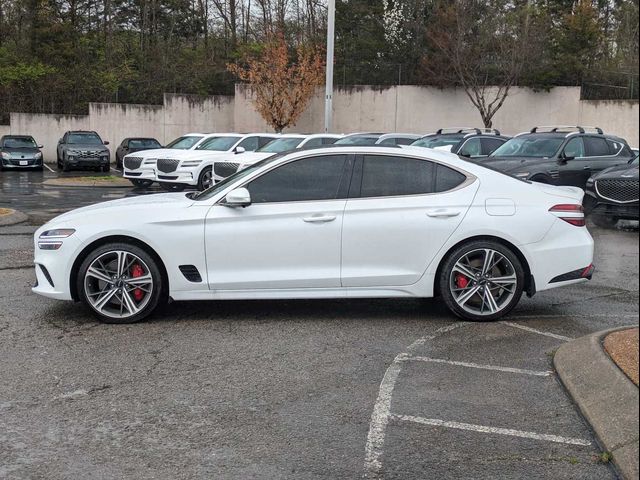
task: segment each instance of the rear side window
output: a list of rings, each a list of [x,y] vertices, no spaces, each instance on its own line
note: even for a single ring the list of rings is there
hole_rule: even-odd
[[[261,203],[307,201],[328,200],[337,199],[341,190],[341,185],[346,159],[346,155],[328,155],[299,160],[285,164],[263,175],[249,183],[247,187],[251,196],[252,203]]]
[[[378,143],[380,144],[378,145],[387,146],[395,146],[396,144],[396,139],[394,138],[387,138]]]
[[[589,157],[608,156],[611,154],[610,151],[609,146],[605,138],[589,137],[585,137],[584,140],[585,144],[586,154]]]
[[[373,155],[364,157],[363,164],[361,192],[361,197],[372,197],[395,196],[423,194],[433,193],[434,189],[435,169],[435,164],[429,161],[393,156],[382,156]]]
[[[408,145],[412,144],[415,139],[409,138],[396,138],[396,145]]]
[[[456,188],[466,181],[466,176],[459,172],[443,165],[439,164],[438,163],[436,171],[436,180],[435,193],[445,192]]]
[[[618,141],[611,139],[607,139],[607,143],[609,147],[609,151],[610,155],[616,155],[623,149],[625,145],[622,143]]]
[[[481,138],[482,145],[482,149],[483,155],[487,156],[492,154],[495,150],[505,143],[505,140],[496,138]]]

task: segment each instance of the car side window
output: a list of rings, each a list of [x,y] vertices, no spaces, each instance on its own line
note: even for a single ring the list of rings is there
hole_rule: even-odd
[[[395,146],[396,144],[396,140],[398,139],[392,138],[386,138],[379,143],[379,145],[384,146]]]
[[[487,156],[492,154],[496,150],[506,142],[504,139],[494,138],[481,138],[482,148],[482,154]]]
[[[607,143],[609,147],[609,154],[612,155],[616,155],[622,151],[624,147],[624,144],[615,140],[611,139],[607,139]]]
[[[253,136],[254,137],[250,137],[246,138],[239,143],[238,146],[243,148],[247,151],[254,151],[258,149],[259,147],[259,137]]]
[[[399,138],[396,139],[396,145],[409,145],[415,141],[415,140],[416,139],[399,137]]]
[[[609,146],[605,138],[589,137],[585,137],[585,143],[586,155],[589,157],[596,157],[607,156],[611,155],[610,153]]]
[[[266,145],[275,139],[274,137],[259,137],[259,148],[260,148]]]
[[[322,145],[322,138],[318,137],[310,139],[304,143],[303,147],[306,148],[311,148],[318,147]]]
[[[333,145],[338,139],[339,138],[329,137],[322,137],[321,142],[322,145]]]
[[[264,203],[326,200],[338,199],[341,195],[341,184],[345,168],[346,155],[327,155],[298,160],[282,165],[250,182],[247,186],[251,196],[252,203]]]
[[[459,155],[469,157],[476,157],[482,155],[482,146],[480,138],[476,137],[477,138],[472,138],[466,141],[461,148],[458,153]]]
[[[467,177],[463,174],[453,169],[440,164],[438,164],[437,167],[436,172],[435,193],[440,193],[449,191],[455,189],[466,181]]]
[[[363,158],[361,193],[360,197],[377,197],[428,194],[434,192],[435,164],[429,161],[403,157],[375,155],[368,155]]]
[[[565,157],[574,158],[585,157],[585,150],[584,146],[583,139],[579,137],[575,137],[570,140],[566,145],[563,151],[565,156]]]

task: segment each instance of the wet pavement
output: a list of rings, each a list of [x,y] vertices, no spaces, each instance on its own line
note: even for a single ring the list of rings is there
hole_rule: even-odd
[[[593,282],[538,294],[522,303],[504,322],[476,324],[456,321],[439,300],[228,301],[172,303],[147,323],[120,326],[99,324],[82,305],[39,298],[29,291],[33,278],[31,228],[20,226],[0,230],[0,478],[23,479],[115,478],[320,479],[531,478],[605,479],[617,477],[612,466],[603,462],[596,439],[553,372],[553,351],[570,339],[611,327],[638,323],[638,227],[622,230],[591,229],[595,239],[597,272]],[[34,186],[28,202],[2,176],[2,202],[7,192],[42,219],[56,210],[131,193],[130,189],[90,192],[53,189],[48,197]],[[38,197],[52,199],[41,206]]]

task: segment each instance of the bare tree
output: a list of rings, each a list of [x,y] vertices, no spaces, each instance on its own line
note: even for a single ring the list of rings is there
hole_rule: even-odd
[[[491,127],[496,113],[502,107],[512,88],[518,81],[526,61],[530,34],[529,3],[500,0],[479,1],[475,0],[461,0],[454,2],[441,1],[437,4],[426,35],[432,47],[432,53],[425,55],[422,62],[430,82],[443,86],[460,85],[480,114],[485,127]]]

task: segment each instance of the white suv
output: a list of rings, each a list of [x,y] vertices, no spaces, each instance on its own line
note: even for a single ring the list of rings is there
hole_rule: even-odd
[[[195,149],[188,151],[174,151],[158,156],[155,179],[163,189],[171,191],[182,191],[188,186],[197,186],[200,191],[213,186],[212,167],[216,159],[225,154],[237,155],[249,151],[257,150],[282,135],[265,133],[244,134],[234,133],[219,133],[204,141]]]
[[[134,186],[139,187],[149,187],[155,180],[156,176],[155,169],[158,156],[176,150],[190,150],[194,149],[209,138],[216,134],[189,133],[174,140],[162,149],[147,150],[137,152],[124,156],[123,161],[123,177],[129,179]]]

